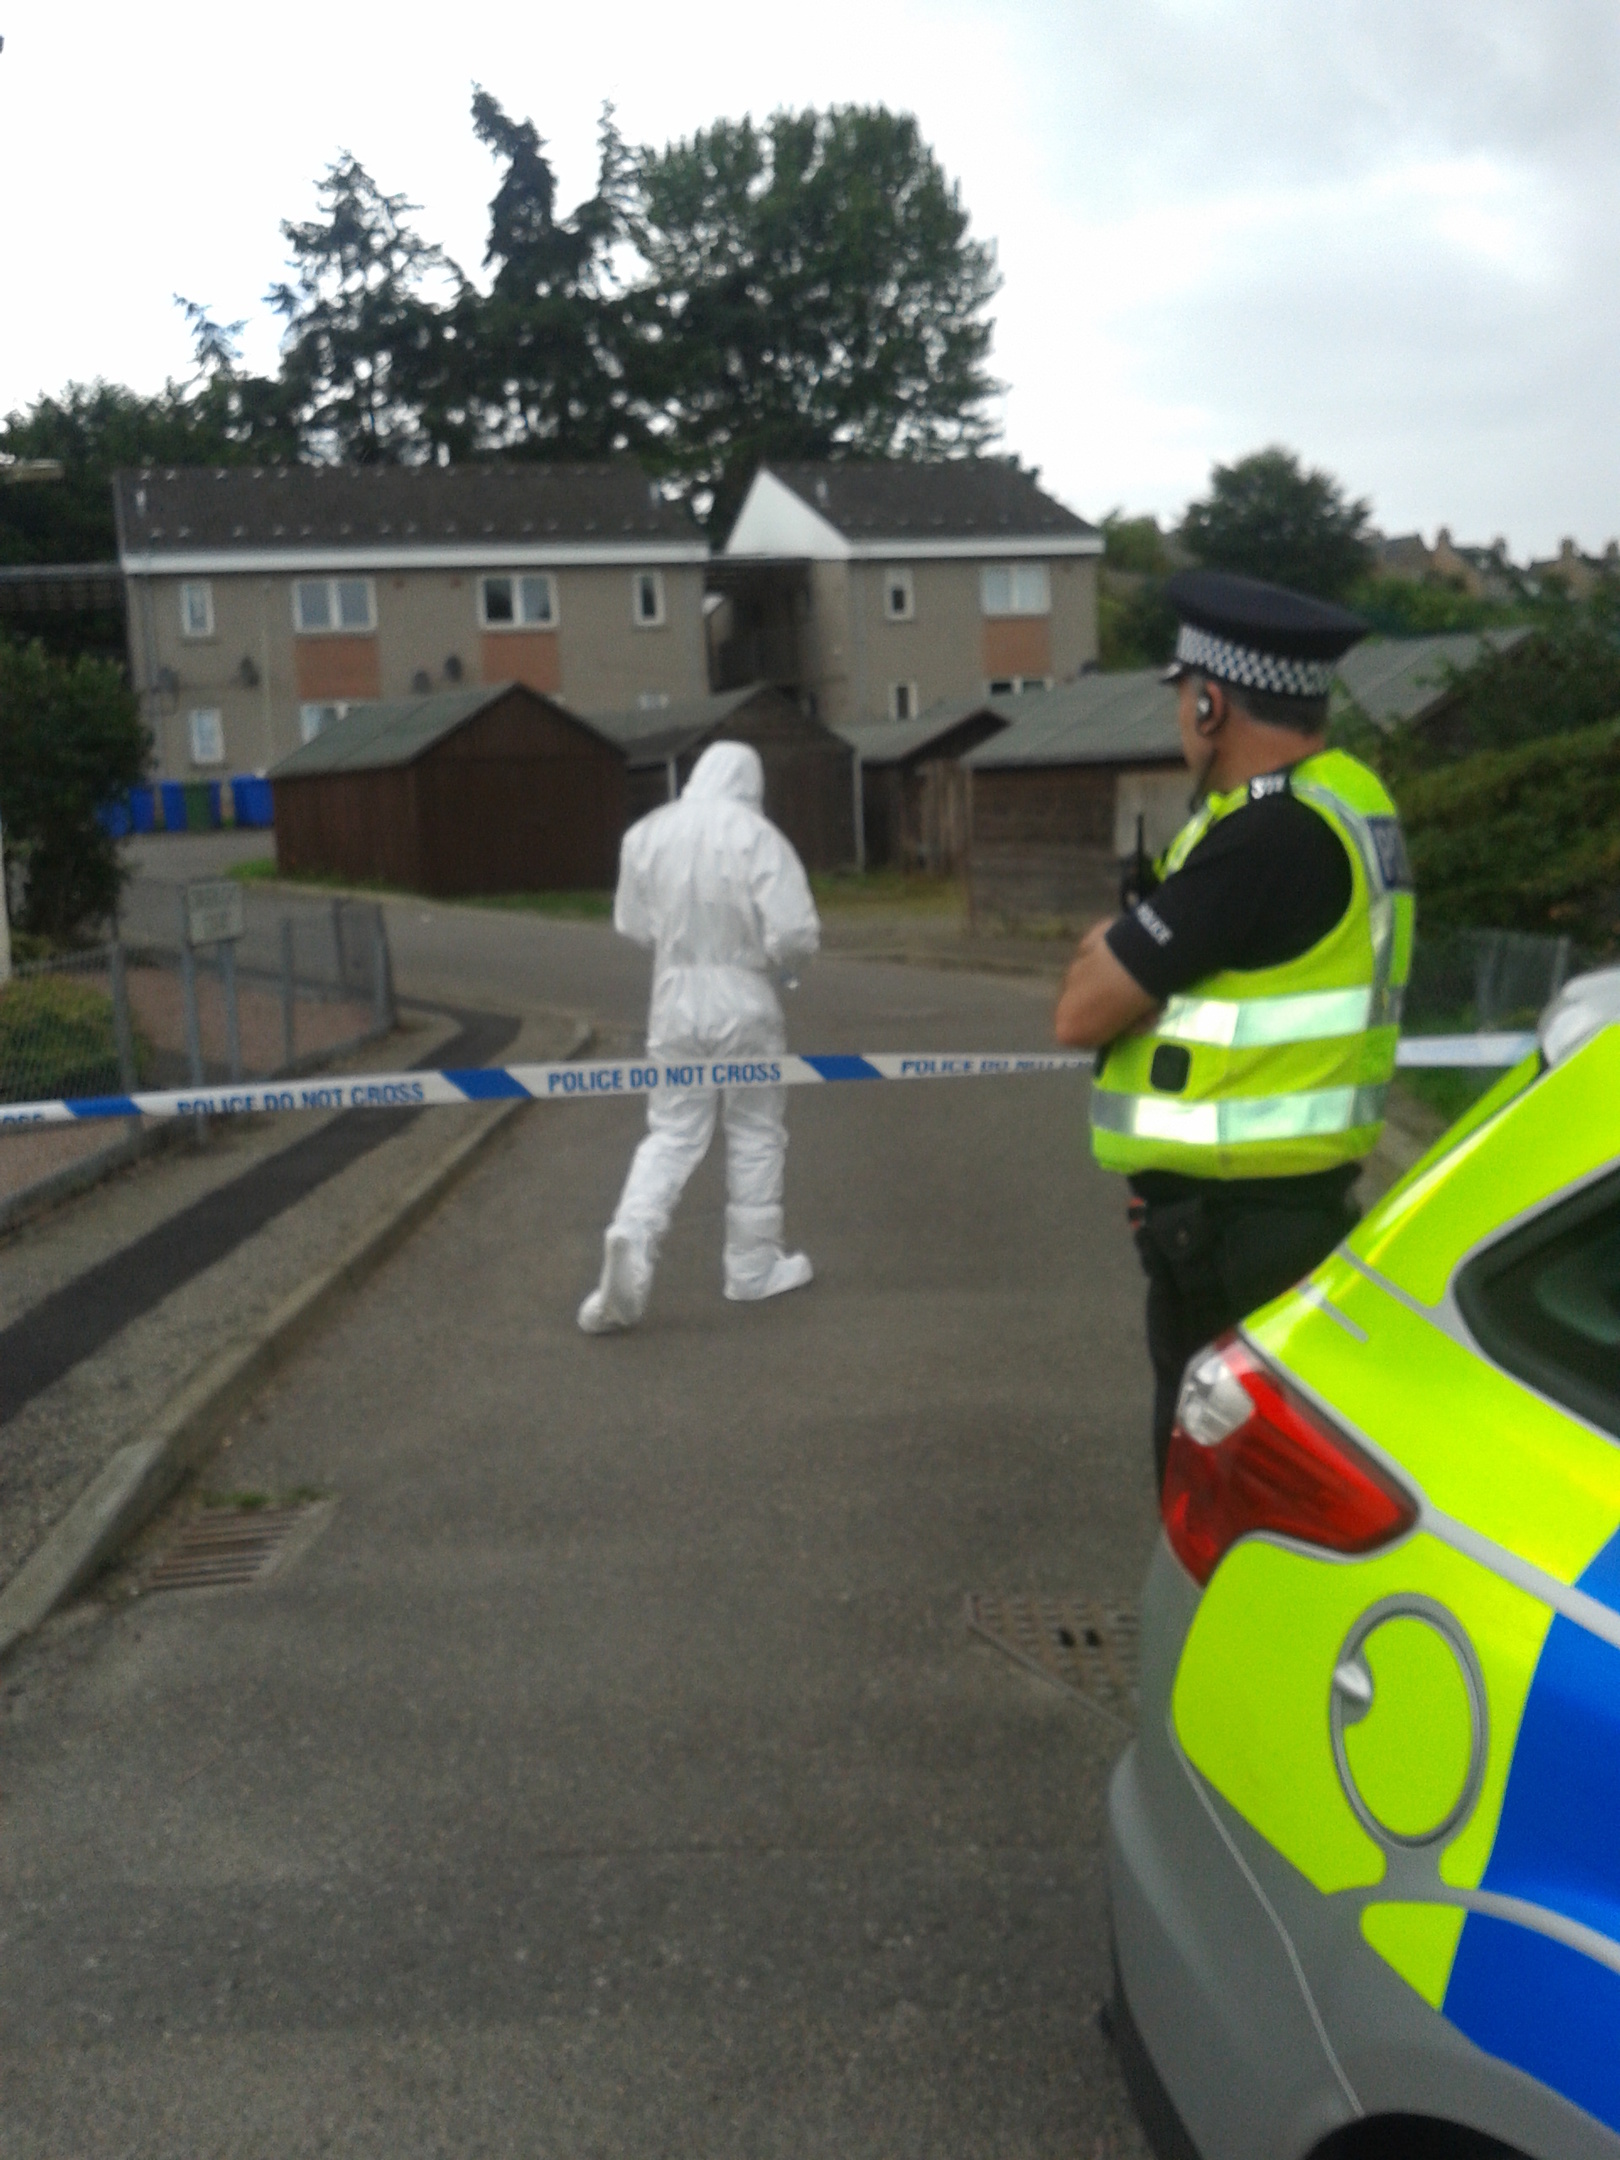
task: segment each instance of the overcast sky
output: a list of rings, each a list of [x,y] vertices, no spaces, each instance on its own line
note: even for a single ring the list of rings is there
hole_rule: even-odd
[[[1005,439],[1073,509],[1096,518],[1117,504],[1174,518],[1219,461],[1280,441],[1372,501],[1382,529],[1507,539],[1516,556],[1548,553],[1567,532],[1594,550],[1620,529],[1620,12],[1611,0],[832,0],[782,9],[765,4],[394,6],[289,0],[250,9],[159,0],[0,0],[0,411],[95,374],[152,390],[189,360],[175,291],[250,322],[248,359],[273,367],[276,330],[261,297],[284,263],[280,221],[311,214],[315,179],[340,147],[422,207],[416,223],[476,274],[493,168],[469,129],[470,86],[478,80],[548,137],[566,207],[591,189],[598,104],[611,98],[628,139],[661,143],[718,117],[794,105],[879,101],[914,111],[1001,265],[995,352]]]

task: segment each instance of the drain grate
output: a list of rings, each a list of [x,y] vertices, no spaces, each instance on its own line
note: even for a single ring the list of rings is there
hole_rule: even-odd
[[[1137,1676],[1138,1622],[1131,1607],[1106,1606],[1085,1597],[1044,1597],[1022,1594],[970,1593],[965,1614],[967,1627],[1036,1674],[1071,1689],[1123,1725],[1134,1723]]]
[[[305,1548],[330,1517],[335,1503],[329,1500],[280,1506],[211,1509],[190,1519],[140,1584],[143,1592],[243,1587],[265,1581]]]

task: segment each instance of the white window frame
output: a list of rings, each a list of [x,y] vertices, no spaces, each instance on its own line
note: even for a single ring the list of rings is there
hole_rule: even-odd
[[[631,574],[631,613],[634,626],[641,629],[663,628],[666,624],[665,589],[662,572],[655,569],[638,569]],[[643,614],[641,607],[643,581],[650,581],[656,602],[656,614],[649,616]]]
[[[892,623],[909,622],[915,620],[915,596],[913,572],[909,566],[901,565],[886,569],[883,574],[883,603],[885,620]],[[897,608],[892,604],[897,594],[902,596],[902,604]]]
[[[478,580],[478,609],[480,628],[495,633],[557,629],[559,618],[557,580],[548,572],[483,573]],[[496,581],[511,585],[514,613],[511,621],[491,620],[488,612],[487,587]],[[548,610],[544,616],[524,614],[526,584],[544,587]]]
[[[215,636],[215,619],[211,579],[183,580],[179,589],[180,632],[183,640],[190,642],[210,640]],[[200,594],[201,600],[202,627],[194,627],[191,620],[191,600]]]
[[[920,708],[916,681],[897,681],[890,683],[888,691],[888,713],[891,721],[902,722],[915,719],[919,716]]]
[[[345,717],[349,708],[349,701],[331,700],[318,700],[302,702],[299,709],[300,737],[303,745],[313,741],[331,721]]]
[[[191,765],[199,767],[223,767],[226,762],[226,753],[222,710],[217,707],[192,708],[188,714],[188,746]],[[211,754],[200,744],[200,723],[210,724],[207,731],[216,747]]]
[[[986,694],[991,696],[1014,695],[1053,688],[1052,677],[1013,676],[987,681],[985,686]]]
[[[980,573],[981,614],[990,619],[1049,616],[1051,612],[1051,585],[1049,565],[1044,561],[1014,560],[982,564]],[[1000,587],[1001,580],[1006,580],[1004,603]]]
[[[374,635],[377,627],[375,580],[370,577],[297,578],[293,580],[290,597],[294,632],[297,636]],[[339,620],[337,589],[341,585],[358,585],[365,591],[367,618],[364,624],[344,623]],[[300,595],[305,589],[322,585],[326,591],[328,622],[323,625],[306,625],[302,617]]]

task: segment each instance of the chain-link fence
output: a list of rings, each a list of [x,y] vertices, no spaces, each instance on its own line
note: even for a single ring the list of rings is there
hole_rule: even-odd
[[[384,912],[374,902],[299,900],[245,891],[241,937],[193,948],[184,936],[184,886],[141,877],[131,884],[116,944],[20,965],[0,988],[0,1104],[267,1078],[330,1063],[390,1030],[396,1017]],[[35,1201],[30,1197],[106,1147],[119,1128],[96,1124],[0,1127],[0,1224]]]
[[[1497,930],[1464,930],[1426,934],[1419,928],[1404,1006],[1403,1026],[1410,1034],[1530,1028],[1569,977],[1592,962],[1570,939]]]

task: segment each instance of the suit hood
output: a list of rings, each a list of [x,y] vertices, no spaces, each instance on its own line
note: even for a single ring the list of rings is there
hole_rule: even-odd
[[[756,810],[762,810],[764,795],[763,765],[758,754],[749,744],[718,741],[704,750],[697,761],[683,791],[683,799],[710,800],[726,799],[739,801]]]

